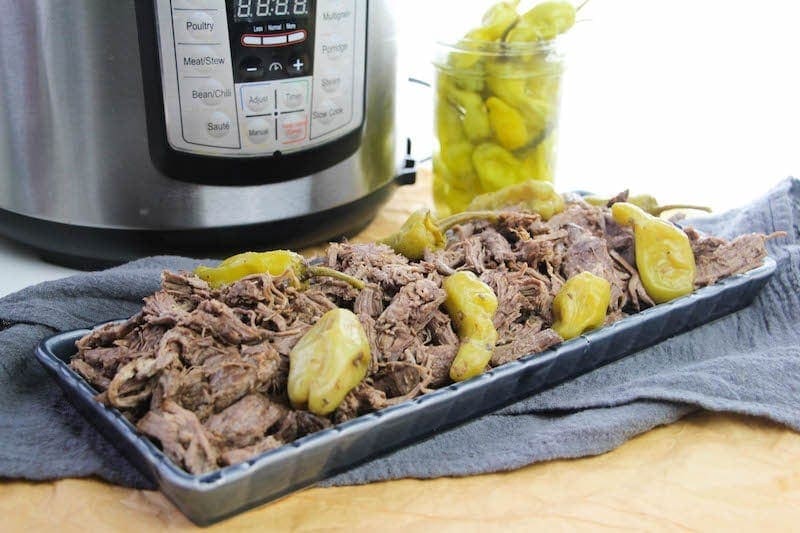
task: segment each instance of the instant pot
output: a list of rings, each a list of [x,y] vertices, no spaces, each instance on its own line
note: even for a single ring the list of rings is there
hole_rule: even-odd
[[[413,181],[413,165],[395,139],[396,42],[390,0],[0,0],[0,233],[34,247],[53,260],[78,266],[112,263],[155,253],[200,255],[274,246],[298,246],[346,234],[366,225],[397,183]]]

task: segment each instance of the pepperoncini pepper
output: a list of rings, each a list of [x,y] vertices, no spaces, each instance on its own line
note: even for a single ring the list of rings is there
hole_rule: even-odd
[[[247,252],[235,255],[224,260],[216,267],[198,266],[195,270],[195,274],[208,283],[213,288],[218,288],[236,282],[249,275],[262,274],[269,274],[273,276],[280,276],[291,270],[301,280],[317,276],[327,276],[342,280],[359,289],[365,286],[363,281],[330,268],[313,265],[308,265],[302,256],[289,250],[277,250],[265,252]]]
[[[458,224],[477,219],[497,220],[497,214],[493,212],[465,212],[436,221],[429,210],[424,208],[413,212],[397,232],[379,241],[389,246],[398,253],[412,260],[423,259],[426,250],[434,251],[444,248],[446,242],[445,235],[446,231]]]
[[[549,182],[529,180],[519,184],[509,186],[495,192],[483,194],[474,198],[467,208],[469,211],[494,210],[522,204],[530,210],[539,214],[544,220],[548,220],[554,215],[563,211],[565,204],[562,196],[558,194]]]
[[[636,264],[642,283],[648,295],[657,303],[663,303],[693,292],[696,272],[695,258],[687,234],[672,224],[649,214],[634,204],[620,201],[611,207],[612,218],[619,224],[634,227],[635,256]]]
[[[576,9],[570,2],[562,1],[546,1],[538,4],[522,15],[516,26],[507,33],[506,42],[532,42],[546,40],[550,40],[567,31],[574,25],[576,16]]]
[[[491,40],[497,40],[504,36],[507,31],[517,23],[519,16],[516,10],[519,0],[515,0],[510,2],[506,1],[496,4],[488,9],[482,17],[482,27],[485,37]]]
[[[495,143],[484,143],[475,148],[472,158],[482,189],[487,192],[496,191],[510,185],[522,182],[525,178],[521,163],[508,151]]]
[[[292,406],[299,409],[304,409],[321,416],[328,415],[336,409],[347,394],[366,377],[371,360],[369,343],[363,327],[355,314],[346,309],[335,309],[325,313],[315,325],[304,335],[291,351],[289,356],[290,366],[288,381],[288,394]]]
[[[486,105],[488,110],[490,123],[496,139],[505,149],[513,151],[526,145],[531,139],[524,118],[520,112],[499,98],[493,96],[486,99]]]
[[[711,208],[704,206],[700,206],[684,204],[676,204],[660,205],[656,198],[650,195],[639,195],[627,197],[626,202],[634,205],[638,207],[648,214],[658,217],[663,213],[670,210],[687,209],[711,212]],[[611,199],[605,199],[593,196],[590,196],[583,199],[589,204],[602,207],[607,206]]]
[[[444,279],[442,286],[447,295],[444,305],[458,333],[461,343],[450,369],[450,377],[455,381],[462,381],[482,373],[490,360],[498,335],[492,321],[498,305],[497,297],[489,286],[482,282],[473,272],[461,271]]]
[[[611,287],[608,281],[589,272],[583,272],[567,280],[553,300],[553,313],[555,321],[552,327],[560,336],[566,340],[577,337],[587,331],[601,326],[605,321],[607,310],[611,300]]]
[[[462,117],[463,130],[468,139],[473,142],[477,142],[491,137],[491,129],[488,112],[485,104],[481,96],[474,92],[453,88],[448,91],[448,98],[451,103],[456,106]]]

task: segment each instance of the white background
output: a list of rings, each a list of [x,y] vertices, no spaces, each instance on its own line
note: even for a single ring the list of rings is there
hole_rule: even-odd
[[[663,202],[685,201],[710,205],[720,210],[740,205],[760,195],[788,175],[800,175],[800,2],[785,0],[738,1],[682,0],[592,0],[580,11],[580,20],[572,32],[562,104],[557,182],[561,190],[586,189],[609,194],[626,188],[654,194]],[[392,0],[397,9],[401,74],[431,79],[431,44],[437,36],[454,37],[477,25],[482,11],[492,2],[450,0]],[[0,238],[0,296],[36,282],[68,275],[72,271],[44,263],[29,252]],[[414,136],[418,153],[424,153],[430,142],[431,95],[423,88],[401,85],[400,133]]]

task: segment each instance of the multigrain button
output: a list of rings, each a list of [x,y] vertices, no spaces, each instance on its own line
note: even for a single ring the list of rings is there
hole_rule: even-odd
[[[274,121],[273,117],[268,120],[261,118],[253,118],[248,120],[246,127],[247,129],[247,136],[251,143],[260,145],[268,142],[273,139],[273,128]]]
[[[207,134],[212,138],[221,139],[230,135],[233,129],[232,121],[228,115],[220,111],[216,111],[211,113],[205,125]]]
[[[257,85],[253,86],[245,86],[242,90],[242,98],[244,107],[248,114],[260,114],[272,112],[274,109],[274,99],[275,89],[268,85]]]

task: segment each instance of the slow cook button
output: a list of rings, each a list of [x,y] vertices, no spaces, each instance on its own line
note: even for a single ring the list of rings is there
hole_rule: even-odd
[[[312,119],[324,125],[329,125],[334,121],[343,117],[345,111],[343,106],[334,100],[324,100],[312,114]]]
[[[248,114],[258,114],[271,113],[274,109],[274,89],[268,85],[257,85],[255,86],[245,86],[242,91],[242,97],[245,110]]]
[[[266,143],[273,138],[272,126],[274,119],[265,120],[264,118],[253,118],[248,120],[246,128],[247,128],[247,136],[251,143],[259,145]]]
[[[218,21],[212,15],[207,12],[201,11],[182,11],[175,14],[174,20],[175,24],[175,35],[177,44],[188,43],[222,44],[222,37],[223,33],[220,27],[223,23]]]
[[[220,111],[211,113],[205,125],[207,135],[212,138],[221,139],[228,137],[234,129],[231,119],[228,115]]]
[[[302,142],[307,138],[308,120],[306,113],[294,113],[279,117],[278,124],[278,138],[282,145],[293,144]]]

